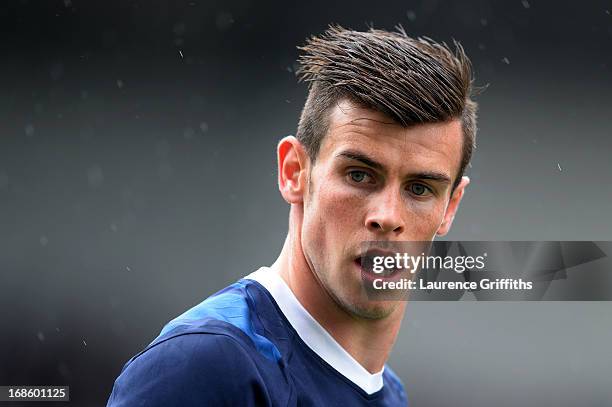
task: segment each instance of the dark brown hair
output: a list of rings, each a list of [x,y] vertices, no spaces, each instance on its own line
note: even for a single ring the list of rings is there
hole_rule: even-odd
[[[341,99],[347,98],[365,107],[374,109],[382,112],[403,126],[408,127],[415,124],[441,122],[457,118],[461,119],[464,138],[461,165],[452,190],[457,186],[470,160],[475,143],[477,105],[472,99],[472,73],[471,64],[461,45],[454,40],[454,52],[444,43],[437,43],[428,38],[410,38],[400,25],[395,33],[372,28],[365,32],[354,31],[331,25],[322,35],[311,37],[304,46],[297,48],[304,52],[298,59],[300,66],[296,73],[300,80],[309,82],[309,93],[300,118],[296,136],[306,148],[311,160],[315,161],[323,138],[328,130],[329,108]]]

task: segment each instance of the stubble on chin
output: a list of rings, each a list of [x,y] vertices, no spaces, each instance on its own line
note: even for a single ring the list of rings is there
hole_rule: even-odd
[[[355,298],[345,298],[351,294],[338,295],[332,290],[327,289],[328,293],[336,304],[346,313],[355,318],[369,320],[378,320],[383,319],[389,316],[395,311],[397,304],[393,301],[373,301],[369,299],[364,289],[360,286],[359,293],[354,295]]]

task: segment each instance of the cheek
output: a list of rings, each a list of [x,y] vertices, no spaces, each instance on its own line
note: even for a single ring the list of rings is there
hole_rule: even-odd
[[[348,193],[345,189],[333,185],[325,184],[320,187],[316,192],[311,207],[312,220],[318,224],[319,232],[323,236],[332,236],[337,239],[348,230],[352,229],[359,224],[359,209],[363,202],[359,197],[354,194]]]
[[[314,244],[319,246],[332,245],[343,245],[358,231],[358,227],[362,224],[364,199],[341,185],[337,185],[332,182],[325,182],[313,191],[310,201],[305,210],[304,228],[307,228],[311,238],[315,240]]]
[[[323,215],[327,218],[330,228],[341,229],[354,223],[359,223],[361,208],[365,202],[363,198],[346,188],[330,185],[326,185],[321,189],[320,194],[321,210]]]
[[[410,222],[407,222],[409,238],[406,240],[414,240],[427,241],[432,239],[440,226],[443,220],[445,206],[443,201],[432,201],[428,202],[413,202],[409,207]]]

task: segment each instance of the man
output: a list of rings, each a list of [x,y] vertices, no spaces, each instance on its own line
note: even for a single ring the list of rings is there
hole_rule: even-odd
[[[430,40],[409,38],[401,28],[395,33],[372,29],[362,33],[333,26],[319,37],[313,37],[302,49],[300,77],[309,83],[309,94],[301,116],[296,137],[284,137],[278,145],[278,179],[281,195],[290,204],[289,229],[285,244],[275,264],[260,269],[214,295],[166,325],[156,340],[128,362],[116,381],[108,406],[204,406],[213,405],[258,406],[396,406],[408,404],[403,386],[386,363],[400,326],[406,302],[374,300],[365,294],[369,272],[362,267],[363,242],[429,241],[448,232],[469,180],[463,175],[474,145],[476,104],[470,99],[472,75],[469,61],[458,43],[455,52]]]

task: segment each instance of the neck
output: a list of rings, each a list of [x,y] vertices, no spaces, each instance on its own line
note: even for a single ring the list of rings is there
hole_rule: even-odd
[[[317,322],[359,363],[371,373],[377,373],[382,369],[388,358],[398,333],[403,315],[405,306],[404,302],[399,303],[392,313],[385,318],[377,319],[364,319],[351,314],[340,307],[321,285],[311,269],[304,255],[300,238],[301,232],[299,215],[292,209],[290,215],[290,228],[282,250],[278,258],[272,267],[283,278],[298,300]]]

